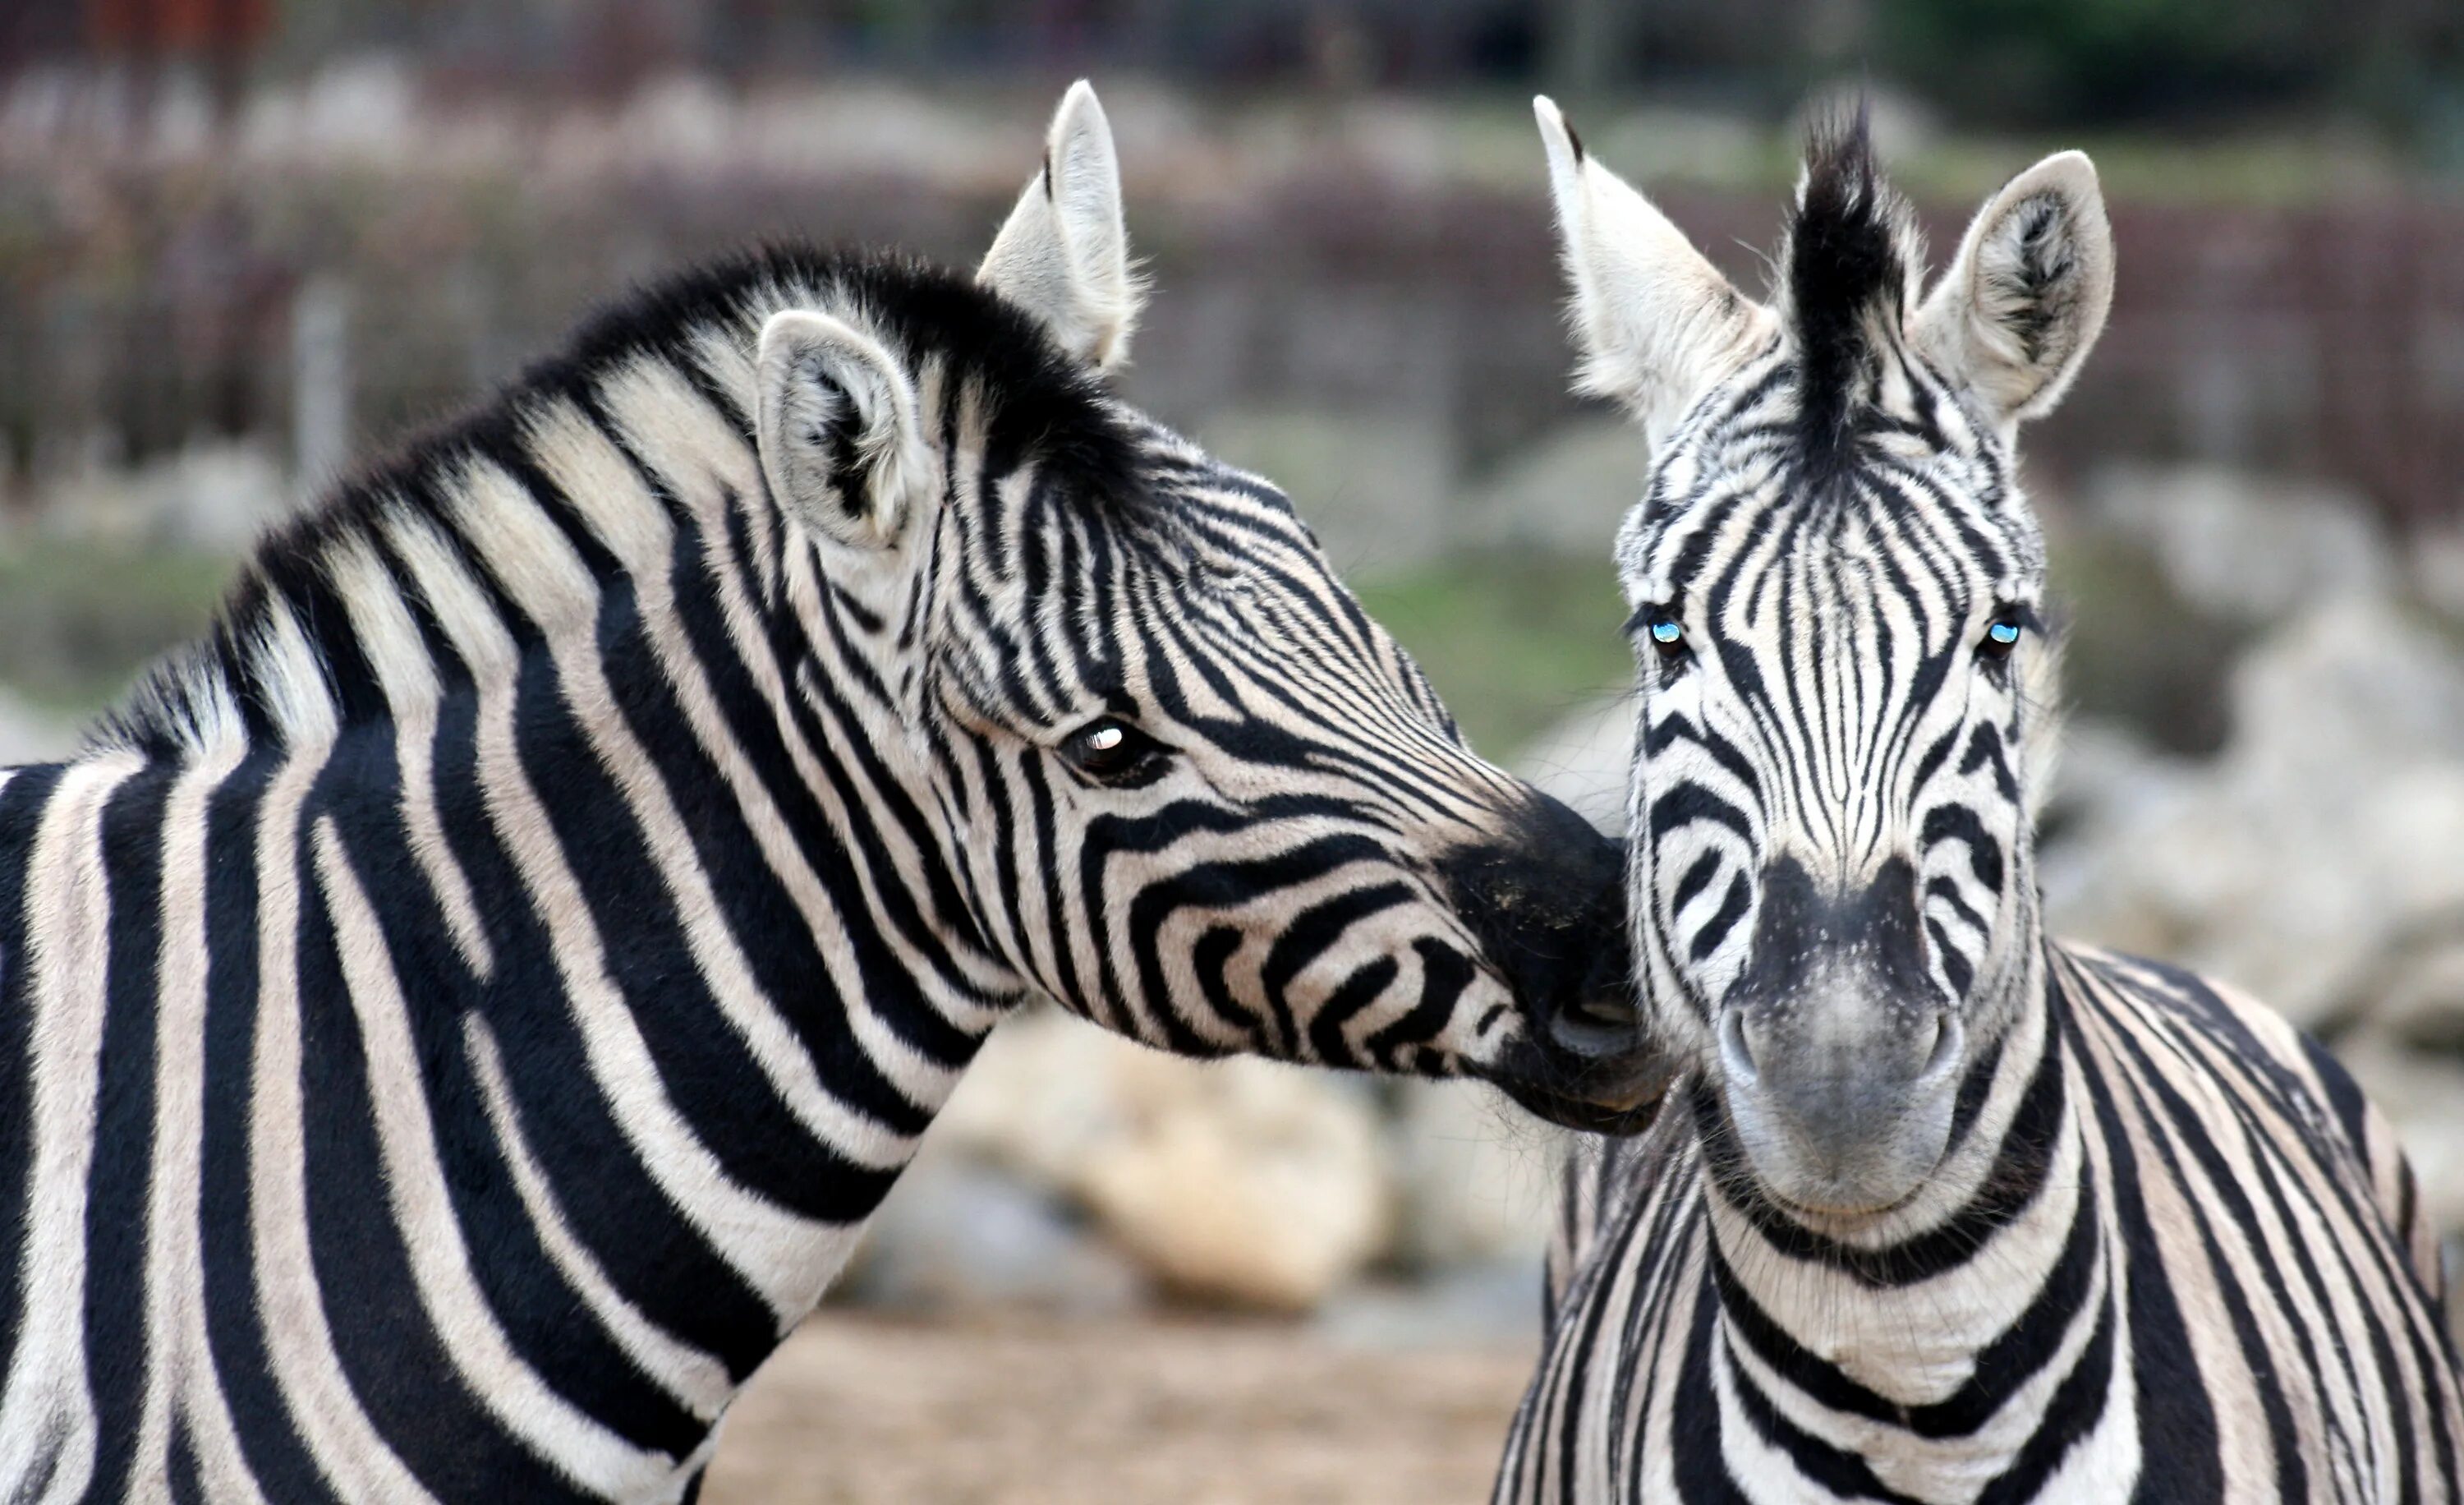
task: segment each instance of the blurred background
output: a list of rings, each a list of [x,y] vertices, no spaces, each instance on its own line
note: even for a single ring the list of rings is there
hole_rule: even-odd
[[[0,756],[55,754],[152,653],[197,629],[248,540],[347,466],[503,381],[595,302],[678,263],[766,234],[899,244],[971,264],[1030,169],[1060,87],[1092,76],[1119,135],[1133,239],[1157,285],[1125,386],[1136,402],[1287,488],[1374,609],[1419,653],[1479,745],[1613,819],[1628,672],[1606,544],[1642,473],[1639,443],[1612,414],[1570,401],[1530,93],[1554,92],[1600,157],[1645,187],[1744,285],[1762,286],[1805,108],[1854,88],[1871,95],[1881,145],[1944,248],[1991,188],[2050,148],[2089,148],[2111,194],[2123,273],[2111,328],[2069,403],[2024,441],[2066,602],[2074,722],[2044,872],[2063,929],[2213,969],[2326,1035],[2401,1124],[2441,1218],[2464,1230],[2464,7],[2443,0],[12,0],[0,9]],[[1199,1069],[1135,1051],[1069,1020],[1030,1017],[1001,1030],[842,1291],[754,1387],[719,1450],[710,1499],[1477,1499],[1536,1342],[1538,1253],[1555,1141],[1474,1090],[1336,1080],[1248,1062]]]

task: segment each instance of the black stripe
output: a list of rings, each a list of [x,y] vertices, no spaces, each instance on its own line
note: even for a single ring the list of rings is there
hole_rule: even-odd
[[[101,1447],[91,1489],[96,1498],[112,1499],[127,1492],[131,1450],[113,1441],[136,1437],[143,1410],[148,1354],[142,1273],[145,1266],[157,1083],[158,963],[161,947],[163,810],[177,770],[152,766],[124,781],[114,792],[101,823],[101,855],[110,902],[105,998],[95,1138],[98,1153],[89,1176],[86,1225],[85,1339],[88,1378]]]

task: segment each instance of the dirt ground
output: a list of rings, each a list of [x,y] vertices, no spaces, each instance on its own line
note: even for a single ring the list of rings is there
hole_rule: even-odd
[[[730,1414],[702,1495],[706,1505],[1037,1504],[1107,1505],[1375,1505],[1484,1500],[1509,1416],[1534,1359],[1528,1349],[1365,1351],[1291,1325],[1186,1320],[1055,1324],[923,1325],[829,1314],[807,1324],[772,1359]]]

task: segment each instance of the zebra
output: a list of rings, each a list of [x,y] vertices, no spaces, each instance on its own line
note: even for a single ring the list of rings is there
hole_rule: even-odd
[[[1493,1497],[1500,1502],[2443,1501],[2457,1498],[2463,1410],[2443,1320],[2435,1238],[2391,1129],[2328,1054],[2256,1002],[2198,975],[2047,938],[2035,879],[2034,824],[2051,769],[2057,649],[2046,628],[2044,542],[2014,469],[2015,429],[2056,406],[2102,329],[2115,256],[2095,168],[2076,151],[2048,157],[1991,195],[1931,289],[1910,212],[1879,174],[1861,111],[1815,127],[1767,305],[1739,293],[1645,198],[1593,158],[1546,99],[1538,100],[1583,388],[1622,401],[1649,436],[1649,480],[1615,544],[1639,669],[1629,794],[1631,938],[1650,1025],[1683,1068],[1648,1130],[1570,1158],[1551,1256],[1544,1354],[1515,1416]]]
[[[1035,999],[1165,1051],[1489,1080],[1563,1123],[1621,1123],[1654,1090],[1654,1055],[1601,1000],[1623,994],[1618,847],[1473,755],[1412,662],[1346,592],[1280,492],[1210,457],[1110,394],[1138,311],[1110,124],[1083,83],[1056,112],[1045,159],[972,278],[899,255],[773,248],[660,283],[601,318],[487,405],[349,481],[258,546],[209,635],[157,668],[71,762],[7,772],[0,813],[0,1499],[672,1500],[690,1496],[732,1395],[825,1290],[988,1030]]]

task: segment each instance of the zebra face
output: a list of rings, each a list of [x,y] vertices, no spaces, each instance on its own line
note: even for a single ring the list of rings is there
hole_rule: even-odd
[[[1566,1122],[1600,1124],[1656,1096],[1661,1078],[1631,1027],[1619,850],[1564,808],[1474,757],[1411,661],[1344,589],[1279,491],[1213,459],[1115,399],[1100,377],[1123,360],[1136,311],[1109,127],[1083,85],[1063,105],[1045,159],[964,299],[913,319],[888,289],[788,299],[763,322],[753,374],[761,462],[770,494],[825,560],[831,641],[850,660],[824,677],[876,686],[893,712],[875,739],[931,829],[950,878],[941,898],[1016,985],[1141,1041],[1191,1055],[1246,1051],[1333,1066],[1492,1077],[1534,1109]],[[935,341],[955,316],[1002,332],[999,357],[961,358]]]
[[[1117,1031],[1188,1054],[1233,1051],[1388,1072],[1492,1073],[1550,1117],[1590,1122],[1585,1101],[1637,1091],[1617,1024],[1589,1024],[1594,1000],[1615,1007],[1627,995],[1620,850],[1568,810],[1473,756],[1410,657],[1356,605],[1278,492],[1149,427],[1139,516],[1180,520],[1159,533],[1117,532],[1075,510],[1002,533],[1056,542],[1054,569],[979,577],[954,643],[972,645],[938,668],[954,745],[935,762],[954,811],[966,810],[970,884],[1002,950],[1050,998]],[[1020,676],[1038,662],[1062,669],[1027,704],[1015,697]],[[1064,558],[1107,562],[1070,575]]]
[[[1742,297],[1639,195],[1593,161],[1541,101],[1587,387],[1628,402],[1656,445],[1646,496],[1622,527],[1617,552],[1639,661],[1639,719],[1629,788],[1631,922],[1653,1026],[1691,1046],[1701,1073],[1697,1102],[1714,1157],[1798,1211],[1851,1217],[1887,1210],[1912,1195],[1951,1142],[1964,1081],[1990,1074],[1995,1038],[2016,1014],[2038,943],[2032,837],[2054,656],[2041,635],[2044,545],[2012,471],[2016,423],[2050,409],[2095,340],[2110,296],[2112,251],[2093,171],[2077,153],[2040,163],[1988,202],[1939,286],[1918,298],[1924,259],[1905,209],[1877,177],[1860,123],[1815,143],[1769,308]]]

